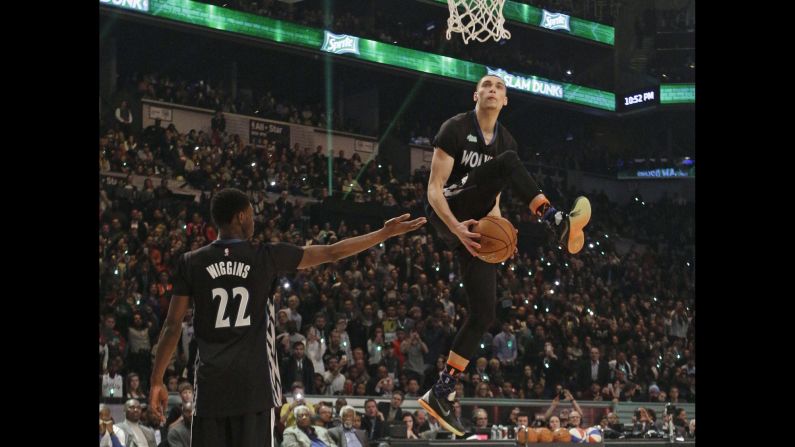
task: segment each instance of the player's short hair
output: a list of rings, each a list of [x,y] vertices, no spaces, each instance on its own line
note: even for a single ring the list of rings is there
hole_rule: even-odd
[[[220,227],[229,224],[237,213],[245,211],[250,205],[250,201],[247,195],[241,190],[234,188],[225,188],[217,193],[211,200],[211,213],[213,221]]]
[[[481,81],[487,77],[496,77],[502,81],[507,87],[507,85],[504,79],[501,77],[495,74],[486,74],[480,78],[476,85],[476,89],[480,87],[480,83],[483,82]]]

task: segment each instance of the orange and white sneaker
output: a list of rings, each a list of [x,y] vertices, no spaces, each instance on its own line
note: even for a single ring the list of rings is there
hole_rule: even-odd
[[[581,195],[575,199],[572,209],[569,213],[565,214],[550,207],[545,210],[543,219],[550,223],[556,230],[559,235],[558,242],[564,246],[569,253],[574,254],[578,253],[584,247],[585,237],[583,229],[589,222],[591,217],[591,207],[589,199]]]
[[[545,222],[558,233],[558,242],[565,247],[568,252],[572,254],[579,253],[585,243],[585,234],[582,230],[588,223],[591,219],[591,203],[587,197],[581,196],[574,199],[574,205],[567,214],[557,210],[547,203],[542,203],[538,209],[538,214],[541,218]]]

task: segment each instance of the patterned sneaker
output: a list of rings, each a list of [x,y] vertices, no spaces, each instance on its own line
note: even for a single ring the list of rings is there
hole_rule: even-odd
[[[439,381],[427,392],[418,401],[423,408],[438,421],[441,426],[457,436],[463,436],[465,429],[456,419],[452,408],[455,397],[454,387],[457,379],[445,371],[441,373]]]

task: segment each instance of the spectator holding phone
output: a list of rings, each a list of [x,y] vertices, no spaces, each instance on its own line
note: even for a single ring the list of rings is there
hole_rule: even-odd
[[[280,411],[280,421],[286,427],[284,428],[290,427],[296,424],[295,416],[293,410],[297,407],[303,405],[307,407],[312,415],[315,412],[314,407],[311,403],[306,402],[304,399],[304,385],[300,382],[294,382],[291,389],[293,398],[292,402],[284,403]]]
[[[552,416],[560,403],[560,400],[569,401],[573,407],[575,411],[571,411],[569,414],[569,425],[579,427],[581,424],[581,415],[583,414],[582,410],[568,389],[563,389],[559,384],[556,388],[557,393],[553,399],[550,406],[544,415],[544,420],[549,421],[551,416]],[[577,413],[578,420],[576,422],[570,420],[574,413]]]

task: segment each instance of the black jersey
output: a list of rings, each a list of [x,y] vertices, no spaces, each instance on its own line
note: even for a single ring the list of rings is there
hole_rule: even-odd
[[[467,177],[470,171],[505,151],[517,149],[516,141],[504,126],[498,120],[495,128],[495,132],[490,142],[485,142],[474,110],[459,114],[444,122],[433,141],[433,146],[443,150],[455,159],[454,166],[446,184],[444,190],[445,197],[451,197],[462,191],[466,186]]]
[[[197,415],[204,417],[225,417],[258,412],[279,406],[281,402],[281,388],[275,342],[275,319],[272,295],[279,274],[295,271],[303,255],[302,248],[289,244],[263,244],[257,249],[249,241],[235,240],[218,240],[193,252],[185,253],[179,260],[173,290],[174,295],[186,295],[191,297],[194,304],[194,326],[198,347],[195,390]]]

